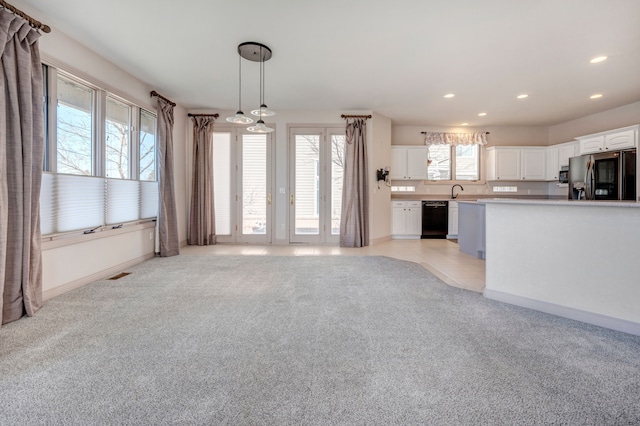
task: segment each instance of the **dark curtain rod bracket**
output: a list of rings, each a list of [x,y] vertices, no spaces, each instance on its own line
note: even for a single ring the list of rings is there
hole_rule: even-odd
[[[153,97],[157,97],[164,100],[165,101],[170,104],[170,105],[175,107],[176,105],[177,104],[173,102],[167,98],[161,95],[154,90],[150,92],[150,96]]]
[[[211,117],[218,118],[219,116],[219,114],[218,113],[212,114],[194,114],[188,113],[188,117]]]
[[[27,20],[32,27],[42,30],[45,33],[51,33],[51,28],[47,25],[33,18],[24,12],[23,12],[10,4],[2,0],[0,0],[0,6],[21,17]]]

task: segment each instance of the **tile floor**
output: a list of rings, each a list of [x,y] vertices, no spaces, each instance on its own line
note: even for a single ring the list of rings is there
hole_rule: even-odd
[[[394,240],[362,248],[343,248],[331,245],[243,245],[219,244],[212,246],[186,246],[181,249],[181,253],[195,255],[248,255],[303,256],[357,255],[362,256],[386,256],[418,263],[445,282],[450,285],[482,293],[485,285],[485,261],[476,258],[461,252],[457,243],[446,240],[426,239],[424,240]]]

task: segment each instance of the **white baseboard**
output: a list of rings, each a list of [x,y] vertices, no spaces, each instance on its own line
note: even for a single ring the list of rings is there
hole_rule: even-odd
[[[143,262],[154,257],[155,253],[149,253],[149,254],[142,256],[136,258],[90,275],[74,281],[43,291],[43,302],[50,299],[83,286],[92,282],[100,280],[110,276],[111,275],[121,272],[125,269]]]
[[[591,312],[537,300],[489,289],[485,289],[483,294],[486,298],[519,306],[570,319],[626,333],[634,335],[640,336],[640,323],[635,322]]]
[[[392,237],[389,235],[387,236],[386,236],[370,240],[370,245],[374,245],[389,241],[391,241]]]

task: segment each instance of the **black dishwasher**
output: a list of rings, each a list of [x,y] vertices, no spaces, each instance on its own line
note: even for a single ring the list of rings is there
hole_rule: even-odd
[[[448,201],[422,201],[422,239],[445,239],[448,232]]]

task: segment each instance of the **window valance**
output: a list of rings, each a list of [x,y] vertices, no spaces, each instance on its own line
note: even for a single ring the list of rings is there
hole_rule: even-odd
[[[422,132],[425,136],[425,145],[440,145],[444,144],[451,145],[487,145],[487,136],[488,132],[474,133],[457,133],[435,132]]]

